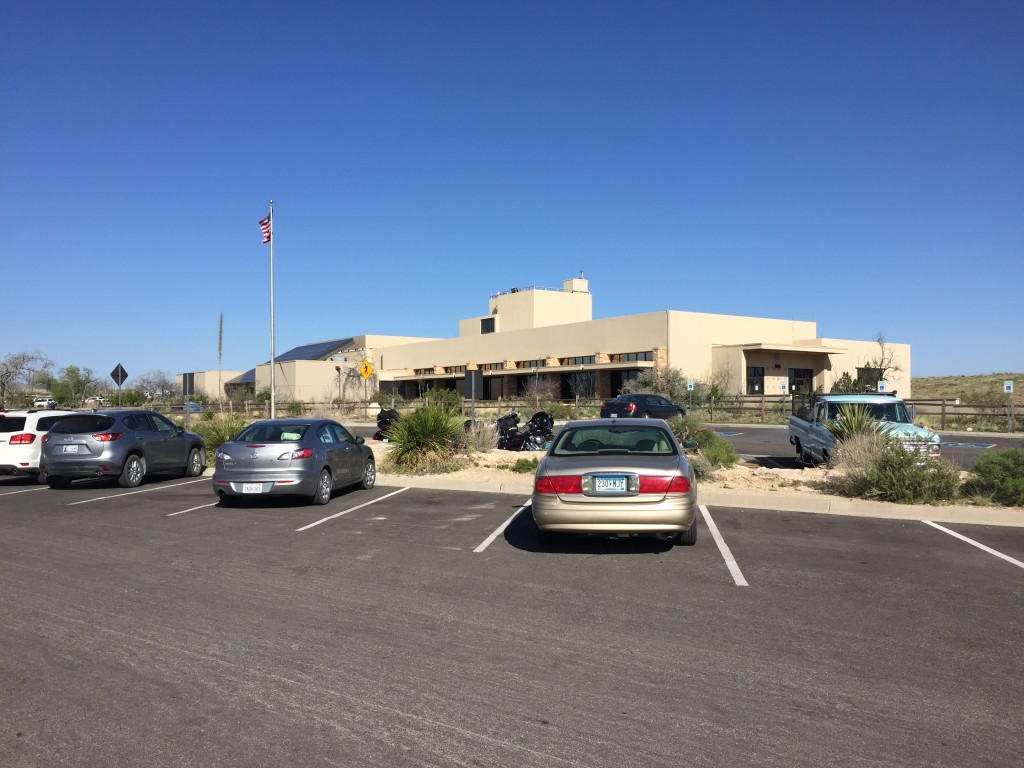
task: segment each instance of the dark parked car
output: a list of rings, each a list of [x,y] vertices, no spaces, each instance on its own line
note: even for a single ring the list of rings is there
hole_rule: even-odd
[[[663,397],[653,394],[634,393],[621,395],[603,403],[600,413],[601,418],[620,417],[634,417],[670,419],[676,416],[684,416],[686,412],[684,407],[670,401]]]
[[[109,476],[116,477],[121,487],[136,488],[147,474],[182,471],[187,476],[200,476],[205,469],[206,453],[204,440],[198,435],[185,431],[160,414],[151,411],[131,409],[114,409],[75,414],[58,419],[42,439],[42,455],[40,459],[40,477],[44,475],[51,488],[67,488],[73,479]]]
[[[358,484],[365,489],[373,488],[376,476],[374,455],[362,437],[355,437],[336,421],[321,419],[291,418],[258,421],[245,428],[231,441],[225,443],[217,450],[212,486],[222,503],[228,505],[238,500],[271,494],[301,496],[316,504],[329,503],[333,489]]]

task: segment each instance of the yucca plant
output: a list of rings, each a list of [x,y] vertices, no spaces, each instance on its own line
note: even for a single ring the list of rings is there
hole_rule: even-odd
[[[890,423],[876,421],[872,418],[870,410],[867,406],[860,404],[841,404],[837,420],[823,422],[825,426],[836,439],[840,443],[854,435],[867,434],[885,435],[895,426]]]
[[[394,445],[390,455],[390,460],[400,467],[419,465],[419,458],[425,455],[443,456],[452,454],[464,443],[465,437],[462,417],[442,407],[432,406],[418,409],[403,417],[389,429],[388,438]]]

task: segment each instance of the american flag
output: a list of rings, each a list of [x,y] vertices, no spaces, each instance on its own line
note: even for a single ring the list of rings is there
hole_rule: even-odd
[[[265,218],[260,220],[259,225],[263,236],[262,243],[269,243],[272,239],[272,231],[271,216],[269,215]]]

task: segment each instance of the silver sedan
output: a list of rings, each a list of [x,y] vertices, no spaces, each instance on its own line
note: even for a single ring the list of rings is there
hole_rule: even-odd
[[[611,418],[568,422],[537,469],[532,497],[532,512],[541,540],[550,539],[560,533],[583,533],[621,536],[648,535],[672,539],[679,544],[692,545],[696,542],[697,526],[696,513],[697,505],[695,476],[678,441],[665,421],[658,419],[640,421]]]
[[[245,428],[232,440],[221,445],[217,452],[212,487],[225,506],[242,499],[272,495],[306,496],[312,504],[327,504],[334,489],[357,484],[366,489],[372,488],[376,478],[375,460],[372,451],[362,437],[355,437],[340,424],[332,420],[292,418],[257,421]]]

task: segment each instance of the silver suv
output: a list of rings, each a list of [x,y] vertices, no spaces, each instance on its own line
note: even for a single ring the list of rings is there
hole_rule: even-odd
[[[34,476],[39,474],[41,438],[61,416],[72,414],[72,411],[55,411],[17,410],[6,412],[0,412],[0,475],[15,475]]]
[[[165,417],[153,411],[130,409],[119,409],[78,413],[58,419],[43,439],[40,469],[51,488],[67,488],[73,479],[96,477],[116,477],[122,487],[137,487],[147,474],[173,472],[195,477],[204,473],[206,462],[205,444],[200,436],[183,430]]]

